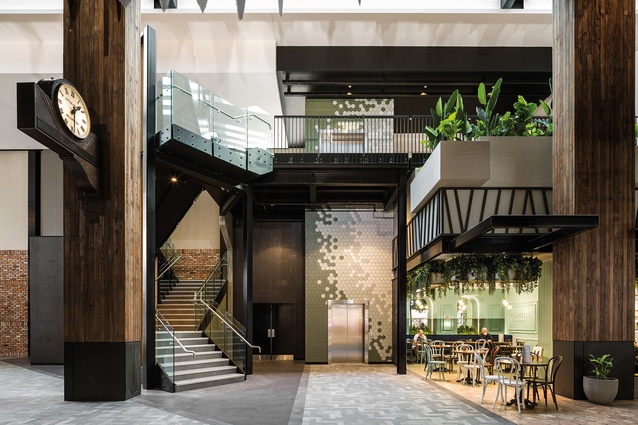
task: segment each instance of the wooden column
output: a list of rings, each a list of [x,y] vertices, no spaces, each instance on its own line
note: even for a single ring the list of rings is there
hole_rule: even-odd
[[[554,355],[562,355],[565,360],[558,377],[557,393],[576,399],[583,399],[582,376],[589,371],[588,358],[590,353],[597,355],[610,352],[614,360],[613,376],[620,379],[619,399],[633,399],[632,344],[634,337],[634,193],[635,188],[634,143],[634,88],[635,0],[556,0],[554,4],[554,124],[553,209],[555,214],[599,214],[600,227],[554,245],[553,294],[553,325]]]
[[[67,169],[64,174],[64,262],[65,400],[125,400],[141,393],[141,378],[142,291],[141,282],[141,177],[140,0],[126,1],[127,6],[116,0],[98,0],[92,1],[64,0],[64,77],[76,85],[86,100],[95,131],[101,137],[102,179],[101,196],[89,198],[82,195]]]

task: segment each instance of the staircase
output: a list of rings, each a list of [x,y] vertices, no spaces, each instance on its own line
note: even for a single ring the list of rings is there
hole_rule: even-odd
[[[177,331],[192,331],[195,329],[194,318],[194,307],[193,298],[194,294],[202,285],[203,281],[181,281],[176,284],[158,305],[157,309],[171,325]]]
[[[210,343],[207,337],[203,336],[200,331],[176,331],[175,335],[187,349],[196,352],[196,356],[183,350],[177,343],[174,348],[174,384],[175,392],[211,387],[231,383],[244,381],[245,375],[237,372],[237,367],[231,364],[227,358],[222,358],[222,351],[215,351],[215,345]],[[162,339],[171,341],[170,335],[165,332],[158,332],[158,347],[166,347],[157,349],[157,356],[161,363],[165,363],[164,359],[170,358],[173,348],[168,342],[162,343]]]
[[[243,373],[238,372],[238,368],[230,363],[229,359],[222,356],[222,351],[216,351],[216,346],[200,331],[195,331],[193,297],[203,283],[202,281],[183,281],[177,283],[164,298],[157,308],[166,321],[174,328],[176,338],[182,343],[187,350],[194,351],[197,355],[184,351],[176,342],[173,348],[171,335],[166,332],[158,331],[157,354],[159,364],[172,364],[170,358],[174,349],[174,386],[175,392],[209,387],[242,381],[246,378]]]

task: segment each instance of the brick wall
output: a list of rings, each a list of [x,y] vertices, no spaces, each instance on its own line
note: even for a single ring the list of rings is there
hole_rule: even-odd
[[[219,261],[220,255],[219,249],[177,249],[178,252],[181,257],[180,261],[175,266],[175,272],[179,280],[203,280],[207,278],[213,266]]]
[[[0,252],[0,357],[24,357],[28,355],[28,250],[6,250]]]

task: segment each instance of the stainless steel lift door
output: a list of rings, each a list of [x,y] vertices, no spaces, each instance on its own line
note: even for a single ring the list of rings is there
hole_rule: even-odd
[[[355,303],[351,301],[347,302],[329,302],[329,363],[367,363],[367,308],[367,303]]]

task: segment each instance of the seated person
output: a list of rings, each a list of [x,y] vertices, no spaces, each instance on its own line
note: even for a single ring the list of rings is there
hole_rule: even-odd
[[[417,359],[418,359],[418,352],[423,348],[423,344],[427,341],[427,337],[424,333],[423,329],[419,329],[417,333],[415,335],[412,342],[413,353],[415,354]]]
[[[479,336],[481,338],[485,339],[489,341],[492,341],[492,337],[490,333],[489,335],[487,328],[485,327],[483,327]]]

